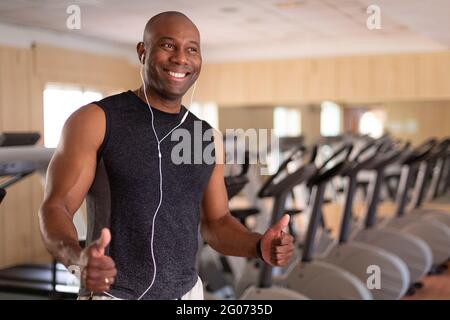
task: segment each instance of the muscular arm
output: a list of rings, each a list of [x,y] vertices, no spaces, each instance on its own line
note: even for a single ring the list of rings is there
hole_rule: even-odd
[[[95,175],[97,151],[103,141],[106,124],[104,112],[97,106],[92,104],[81,108],[72,115],[66,122],[62,133],[60,142],[49,165],[44,198],[39,213],[41,234],[47,250],[59,261],[66,265],[79,264],[79,260],[82,249],[79,245],[76,229],[73,220],[73,216],[82,203]]]
[[[223,165],[216,165],[212,176],[209,182],[203,198],[202,207],[201,234],[203,238],[212,248],[225,255],[248,257],[256,257],[256,244],[263,235],[250,232],[236,219],[230,213],[228,207],[228,201],[226,189],[224,182],[223,171]]]
[[[224,181],[224,174],[222,137],[216,133],[215,138],[216,155],[219,157],[204,193],[203,197],[202,206],[201,232],[204,239],[212,248],[225,255],[248,257],[256,257],[256,244],[263,235],[250,232],[236,219],[230,213],[228,203],[228,198],[226,188]]]
[[[231,215],[228,208],[228,200],[223,171],[224,155],[222,141],[222,137],[216,132],[215,138],[216,156],[217,154],[216,164],[203,196],[202,207],[201,232],[203,237],[210,246],[224,255],[228,255],[248,257],[252,258],[257,256],[256,245],[260,239],[260,247],[263,260],[267,263],[277,266],[286,266],[292,258],[294,251],[293,237],[282,231],[288,226],[289,220],[289,216],[285,215],[275,224],[268,229],[263,235],[250,232],[234,218]]]

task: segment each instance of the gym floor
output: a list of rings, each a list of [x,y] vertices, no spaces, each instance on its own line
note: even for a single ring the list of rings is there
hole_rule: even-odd
[[[424,287],[418,290],[414,295],[405,297],[404,296],[403,300],[450,300],[450,269],[447,269],[443,274],[437,275],[428,276],[423,279]],[[450,262],[446,265],[450,268]]]

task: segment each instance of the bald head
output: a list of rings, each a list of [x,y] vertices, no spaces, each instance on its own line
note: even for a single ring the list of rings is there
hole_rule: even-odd
[[[176,26],[182,28],[190,28],[200,39],[200,34],[195,24],[184,14],[180,12],[176,11],[166,11],[158,14],[149,19],[145,27],[143,37],[143,43],[150,43],[152,36],[153,36],[162,29],[166,28],[170,26]]]
[[[200,35],[198,30],[194,23],[185,15],[179,12],[171,11],[167,11],[154,16],[147,23],[144,31],[143,42],[137,43],[137,51],[139,59],[143,65],[145,86],[149,91],[149,95],[153,97],[158,97],[162,100],[166,101],[172,101],[176,105],[180,105],[182,97],[198,78],[201,68],[202,60],[200,46]]]

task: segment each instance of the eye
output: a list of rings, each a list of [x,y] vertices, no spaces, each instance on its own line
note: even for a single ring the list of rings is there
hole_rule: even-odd
[[[191,53],[197,53],[198,51],[198,49],[194,47],[190,47],[189,49],[188,47],[188,51]]]
[[[172,49],[175,47],[172,43],[163,43],[162,46],[163,48]]]

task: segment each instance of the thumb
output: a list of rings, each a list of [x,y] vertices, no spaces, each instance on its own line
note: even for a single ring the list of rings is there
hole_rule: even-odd
[[[93,246],[98,256],[100,256],[104,255],[105,249],[109,244],[111,240],[111,234],[109,229],[107,228],[103,228],[101,234],[100,238],[99,238],[94,242]]]
[[[281,234],[281,231],[288,226],[290,220],[290,216],[287,214],[285,214],[276,224],[271,227],[272,231],[276,232],[277,234]]]

